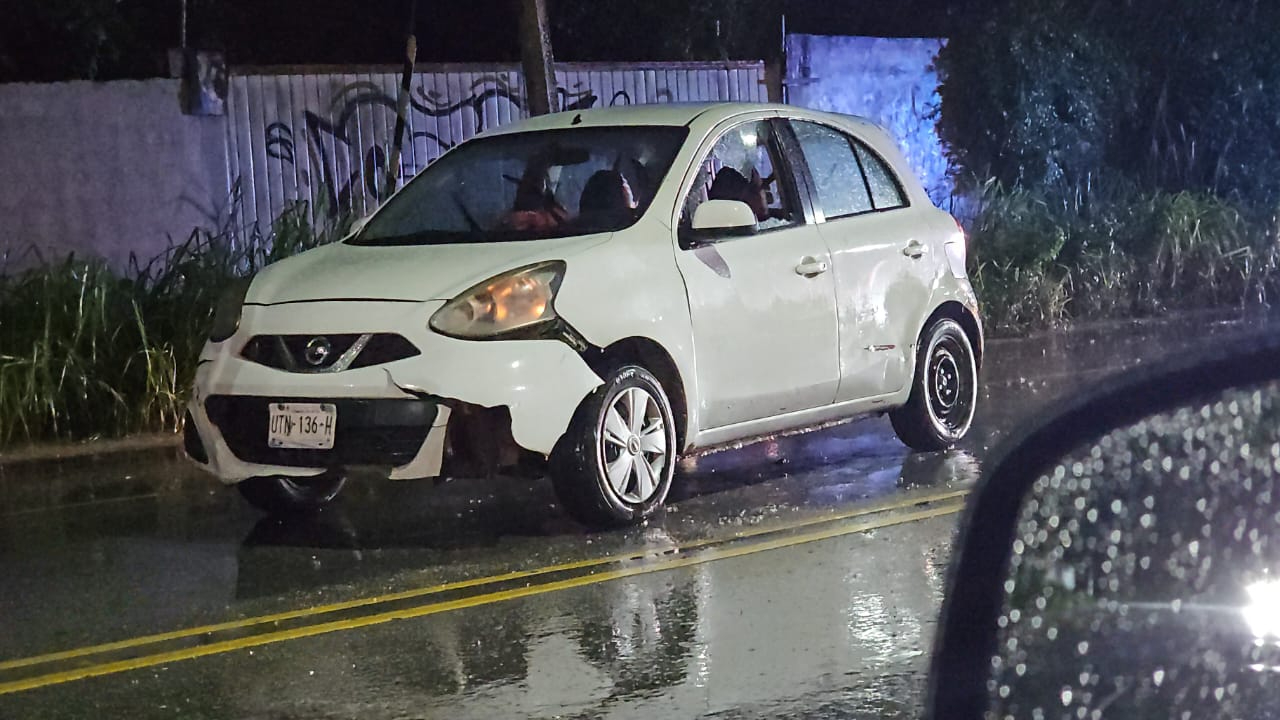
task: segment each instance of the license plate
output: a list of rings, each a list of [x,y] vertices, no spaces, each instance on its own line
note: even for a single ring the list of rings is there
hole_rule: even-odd
[[[271,403],[270,408],[268,435],[267,440],[269,447],[295,449],[332,449],[334,445],[337,412],[335,403]]]

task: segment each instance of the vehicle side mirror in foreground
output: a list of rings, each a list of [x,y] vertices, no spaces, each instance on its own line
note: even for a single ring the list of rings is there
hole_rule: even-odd
[[[757,219],[754,212],[747,203],[734,200],[709,200],[700,204],[695,210],[692,222],[693,235],[696,239],[712,241],[723,238],[747,235],[755,233],[757,228]]]
[[[1231,352],[1213,351],[1116,379],[1009,444],[976,489],[962,529],[935,646],[928,704],[932,718],[1280,718],[1280,361],[1280,340],[1255,337],[1233,344]]]

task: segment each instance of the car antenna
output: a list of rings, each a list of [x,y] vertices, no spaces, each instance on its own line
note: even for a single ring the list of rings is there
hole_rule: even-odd
[[[580,124],[582,120],[581,113],[575,115],[570,124],[572,125],[576,125]]]

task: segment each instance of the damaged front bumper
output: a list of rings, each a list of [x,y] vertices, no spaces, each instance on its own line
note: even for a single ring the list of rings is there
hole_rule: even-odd
[[[268,306],[246,306],[237,335],[222,343],[206,345],[201,358],[189,407],[187,455],[229,485],[259,475],[308,476],[353,465],[384,467],[393,480],[441,476],[451,451],[495,463],[510,464],[513,452],[549,456],[582,400],[603,382],[573,349],[557,340],[465,341],[441,336],[427,329],[427,320],[443,302],[330,301]],[[317,336],[380,332],[400,334],[419,351],[415,356],[375,365],[331,372],[299,372],[279,369],[246,359],[240,353],[253,336],[306,335]],[[266,410],[271,402],[326,402],[337,407],[337,427],[333,450],[283,450],[267,447]],[[486,467],[467,467],[467,471],[484,471]]]

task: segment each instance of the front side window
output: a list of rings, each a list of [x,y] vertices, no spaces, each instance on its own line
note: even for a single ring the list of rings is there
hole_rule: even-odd
[[[685,229],[691,227],[693,215],[699,205],[709,199],[739,200],[748,204],[756,214],[759,229],[763,230],[792,224],[800,221],[801,215],[788,178],[784,178],[772,125],[766,120],[744,123],[728,131],[720,138],[701,164],[693,185],[685,201],[680,226]]]
[[[791,121],[792,126],[803,151],[823,213],[827,219],[832,219],[872,211],[873,204],[851,140],[837,130],[813,122]]]
[[[632,225],[647,208],[687,134],[686,128],[657,126],[622,126],[535,131],[471,140],[429,166],[391,199],[349,243],[361,245],[392,245],[518,241],[616,231]]]

